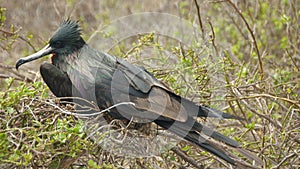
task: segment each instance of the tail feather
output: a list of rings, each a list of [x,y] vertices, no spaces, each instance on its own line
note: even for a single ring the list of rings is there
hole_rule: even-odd
[[[209,106],[199,106],[200,108],[198,115],[198,117],[214,117],[222,119],[232,119],[243,120],[245,119],[237,116],[236,116],[228,114],[213,108],[207,107]]]
[[[232,159],[226,154],[221,150],[213,146],[206,142],[205,138],[204,138],[200,135],[198,133],[194,133],[190,132],[187,136],[183,137],[187,140],[197,145],[206,151],[211,153],[224,160],[233,165],[235,165],[235,163],[233,159]]]
[[[173,123],[169,121],[160,120],[156,120],[155,123],[162,127],[167,129],[180,137],[181,137],[192,143],[196,144],[197,145],[204,150],[211,153],[224,160],[231,164],[235,165],[234,162],[234,160],[232,159],[221,150],[208,143],[207,142],[205,138],[200,135],[200,132],[193,130],[191,130],[189,131],[186,126],[186,123],[177,123],[179,122]],[[219,135],[222,135],[218,133],[214,133],[213,135],[217,140],[217,138],[221,140],[222,141],[231,143],[231,141],[228,141],[229,138],[225,139],[223,138],[227,136],[222,137]],[[194,121],[195,123],[200,125],[198,122]],[[235,143],[233,143],[231,144],[235,145]]]
[[[195,121],[193,127],[193,129],[197,131],[198,132],[204,133],[204,134],[213,138],[224,143],[233,147],[240,147],[240,144],[234,140],[226,136],[225,136],[218,132],[214,131],[211,128],[204,126],[201,124]]]
[[[189,116],[194,117],[213,117],[223,119],[233,119],[244,120],[244,118],[243,118],[225,113],[216,109],[203,105],[197,105],[193,102],[172,93],[168,93],[173,97],[170,97],[179,101],[177,102],[180,102],[189,114]]]
[[[251,152],[247,150],[240,148],[234,148],[234,150],[235,150],[241,154],[248,159],[254,161],[256,166],[263,166],[264,163],[263,162],[261,159]]]

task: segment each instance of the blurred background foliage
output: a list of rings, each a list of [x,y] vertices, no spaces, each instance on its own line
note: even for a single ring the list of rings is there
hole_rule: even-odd
[[[196,167],[183,159],[176,152],[169,149],[162,150],[160,156],[145,158],[135,158],[115,156],[103,150],[94,142],[86,137],[81,120],[64,114],[58,109],[47,103],[52,102],[66,109],[73,109],[65,105],[60,105],[39,76],[39,64],[47,59],[36,61],[26,65],[16,72],[14,65],[17,59],[29,55],[45,45],[62,20],[68,17],[80,21],[84,39],[88,40],[97,29],[104,26],[121,17],[136,13],[147,12],[158,12],[172,14],[189,21],[202,33],[204,41],[199,40],[200,46],[208,48],[201,54],[196,46],[181,46],[178,42],[165,39],[152,33],[129,38],[110,50],[110,53],[144,66],[152,72],[161,80],[166,83],[177,93],[185,96],[198,103],[210,105],[232,114],[245,117],[246,121],[220,121],[216,127],[221,132],[239,141],[246,148],[264,160],[264,168],[299,168],[300,138],[300,98],[300,2],[296,0],[257,0],[253,1],[241,0],[237,1],[197,0],[177,0],[173,1],[163,0],[142,1],[96,0],[36,1],[0,0],[0,87],[0,168],[175,168]],[[198,163],[198,168],[230,167],[221,161],[185,142],[181,142],[178,146]],[[146,58],[140,56],[149,48],[158,51],[155,56],[156,62],[143,62]],[[208,68],[213,68],[222,79],[220,83],[212,83]],[[168,51],[177,58],[170,64],[168,58],[162,51]],[[206,63],[204,58],[211,56],[217,57],[214,63]],[[221,95],[215,96],[216,91],[222,91]]]

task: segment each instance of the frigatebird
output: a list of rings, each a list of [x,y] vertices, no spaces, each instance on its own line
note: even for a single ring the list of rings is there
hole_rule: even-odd
[[[105,109],[118,103],[129,102],[133,104],[124,104],[110,110],[109,113],[113,118],[120,119],[139,119],[153,122],[188,141],[197,145],[201,148],[234,165],[235,161],[219,148],[205,141],[205,137],[209,137],[233,147],[240,147],[239,143],[203,125],[197,121],[196,117],[211,117],[223,119],[238,118],[237,117],[206,106],[197,104],[172,92],[166,85],[162,83],[143,67],[132,64],[122,59],[94,49],[87,44],[81,36],[81,30],[77,22],[68,19],[63,21],[52,37],[47,45],[39,51],[29,56],[19,59],[16,63],[16,70],[23,64],[37,59],[47,55],[51,55],[51,63],[43,62],[40,67],[40,71],[43,79],[53,93],[58,97],[68,97],[75,96],[83,98],[96,103],[100,109]]]

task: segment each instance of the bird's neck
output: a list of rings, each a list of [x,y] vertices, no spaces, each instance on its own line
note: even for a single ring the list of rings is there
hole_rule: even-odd
[[[64,72],[69,73],[67,72],[71,72],[74,70],[91,69],[95,67],[98,68],[97,66],[102,65],[110,66],[112,68],[114,67],[117,61],[117,58],[108,54],[98,51],[90,47],[86,44],[79,49],[71,53],[72,54],[65,55],[62,57],[60,56],[56,58],[53,58],[57,60],[52,60],[54,65]]]
[[[61,56],[52,55],[51,59],[51,63],[57,67],[61,70],[65,72],[67,72],[68,67],[73,64],[74,61],[75,63],[77,59],[78,61],[79,54],[82,49],[84,46],[83,47],[75,50],[71,53],[67,54],[59,55]]]

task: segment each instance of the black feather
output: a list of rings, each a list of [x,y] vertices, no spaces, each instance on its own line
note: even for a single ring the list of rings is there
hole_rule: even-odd
[[[197,122],[194,118],[199,117],[233,118],[238,119],[241,118],[230,115],[209,107],[197,105],[191,101],[175,94],[167,87],[156,79],[153,75],[143,68],[129,63],[128,62],[102,52],[96,50],[88,46],[81,37],[81,31],[78,22],[74,22],[69,20],[63,21],[49,42],[49,47],[45,48],[46,52],[39,52],[28,57],[20,59],[17,63],[17,67],[27,62],[34,60],[50,53],[53,54],[52,61],[53,65],[47,64],[42,64],[40,69],[43,78],[53,93],[58,97],[62,97],[77,96],[97,103],[99,108],[103,109],[121,102],[133,102],[135,105],[125,105],[119,109],[114,109],[110,112],[113,117],[125,119],[138,118],[145,120],[149,120],[194,144],[230,163],[234,165],[234,161],[221,150],[206,142],[202,134],[203,134],[233,147],[239,147],[239,144],[233,140]]]

